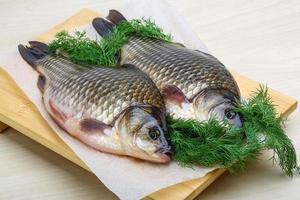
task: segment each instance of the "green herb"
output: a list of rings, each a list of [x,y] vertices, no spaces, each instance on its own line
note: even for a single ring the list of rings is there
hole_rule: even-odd
[[[115,67],[117,63],[117,58],[120,52],[121,47],[128,42],[129,38],[134,35],[137,35],[142,38],[151,38],[165,41],[170,42],[172,37],[163,33],[161,28],[155,25],[155,23],[150,20],[142,19],[136,19],[129,21],[124,21],[119,24],[113,28],[112,32],[101,40],[97,41],[92,40],[87,37],[84,32],[76,32],[74,36],[72,36],[64,30],[56,35],[56,39],[49,44],[49,48],[52,53],[59,51],[66,53],[69,57],[69,59],[77,63],[81,64],[90,65],[107,66],[111,66]]]
[[[243,127],[239,129],[233,127],[225,122],[221,123],[211,119],[207,122],[200,122],[193,120],[180,120],[167,117],[167,122],[172,146],[175,153],[174,158],[180,164],[186,166],[200,165],[209,167],[214,166],[222,167],[233,171],[236,169],[244,169],[246,160],[255,159],[262,150],[266,149],[274,151],[273,161],[278,162],[283,171],[289,176],[292,176],[294,171],[299,171],[296,154],[295,150],[289,138],[284,133],[282,126],[282,118],[278,116],[271,100],[268,95],[266,87],[260,87],[251,97],[248,101],[245,101],[235,109],[242,115],[244,122]]]
[[[171,144],[174,151],[174,158],[180,165],[191,167],[195,165],[223,167],[233,172],[238,169],[244,169],[247,160],[255,160],[258,154],[263,150],[274,150],[274,155],[272,158],[274,162],[278,162],[283,171],[288,175],[292,176],[294,171],[299,172],[295,150],[290,140],[284,133],[282,126],[283,121],[276,112],[275,108],[268,94],[266,88],[260,87],[251,97],[248,101],[243,101],[240,105],[236,107],[236,111],[240,113],[244,120],[243,127],[238,129],[225,122],[220,123],[212,119],[206,122],[200,122],[193,120],[172,119],[169,115],[167,121]],[[171,37],[163,33],[162,30],[149,20],[141,19],[143,20],[134,20],[121,23],[113,29],[112,33],[105,37],[99,41],[94,41],[86,37],[85,33],[77,32],[72,36],[65,32],[58,33],[55,40],[49,44],[51,52],[61,51],[67,53],[68,57],[74,62],[85,65],[92,65],[116,67],[117,59],[121,48],[133,34],[143,38],[150,38],[162,40],[167,42],[171,42]]]
[[[275,106],[272,101],[268,94],[267,87],[260,86],[252,95],[248,102],[243,102],[241,106],[236,109],[243,117],[245,122],[244,123],[243,131],[248,134],[256,135],[256,137],[262,139],[262,144],[264,149],[273,150],[275,155],[272,158],[274,162],[278,162],[283,171],[288,175],[291,176],[293,175],[293,171],[297,171],[299,174],[299,167],[297,163],[297,158],[295,150],[293,145],[291,141],[287,136],[282,128],[283,124],[283,120],[275,110]]]
[[[250,144],[245,142],[245,135],[238,129],[232,127],[225,123],[220,123],[217,121],[212,119],[207,122],[200,122],[193,120],[175,120],[169,117],[167,119],[168,129],[170,133],[171,142],[174,152],[174,158],[180,165],[191,167],[194,165],[199,165],[208,167],[212,167],[214,166],[226,168],[233,172],[236,169],[245,169],[245,161],[248,159],[255,159],[256,157],[262,149],[261,144],[255,137],[249,138],[252,142]]]

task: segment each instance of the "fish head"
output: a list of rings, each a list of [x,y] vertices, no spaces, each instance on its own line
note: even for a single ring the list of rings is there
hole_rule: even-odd
[[[124,149],[128,155],[155,162],[162,163],[168,163],[170,160],[171,148],[166,137],[166,131],[165,120],[164,115],[155,109],[135,106],[125,110],[124,114],[122,116],[117,125],[120,137],[120,141]]]
[[[240,116],[234,109],[235,106],[239,100],[235,95],[229,91],[222,89],[213,89],[211,90],[207,90],[203,91],[196,96],[193,101],[196,119],[201,120],[199,121],[207,120],[211,118],[213,118],[219,121],[226,121],[233,125],[233,126],[238,128],[242,127],[242,121]]]

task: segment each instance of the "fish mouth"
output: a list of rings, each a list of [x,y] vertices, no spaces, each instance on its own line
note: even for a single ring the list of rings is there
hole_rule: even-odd
[[[171,159],[170,155],[163,153],[157,153],[155,154],[159,157],[158,158],[157,162],[160,163],[168,163],[172,160]]]
[[[167,163],[171,161],[171,157],[173,153],[170,147],[166,148],[161,148],[156,151],[155,154],[156,155],[158,159],[156,161],[159,163]]]

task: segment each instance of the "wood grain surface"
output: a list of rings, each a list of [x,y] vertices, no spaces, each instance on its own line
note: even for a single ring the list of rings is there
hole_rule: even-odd
[[[9,127],[7,125],[1,122],[0,123],[0,133],[7,129]]]
[[[222,16],[221,18],[215,17],[218,19],[223,19],[222,17],[224,17],[224,21],[221,21],[223,20],[213,22],[213,20],[212,20],[207,24],[205,24],[205,22],[198,20],[194,20],[194,24],[196,28],[203,36],[204,40],[208,45],[210,48],[218,58],[224,58],[224,55],[226,55],[224,60],[226,65],[226,62],[228,67],[228,63],[233,67],[242,71],[249,72],[246,74],[250,74],[253,77],[257,76],[258,78],[259,79],[265,82],[272,82],[269,80],[273,80],[272,85],[279,89],[283,90],[292,95],[296,95],[297,94],[290,92],[293,91],[297,91],[292,89],[298,88],[293,83],[298,81],[299,84],[299,82],[295,75],[295,73],[299,72],[294,67],[297,63],[297,59],[293,59],[292,63],[284,66],[288,66],[291,68],[287,68],[283,67],[281,68],[276,66],[283,65],[282,63],[288,63],[287,59],[291,58],[295,55],[296,57],[296,53],[294,51],[295,48],[291,48],[291,49],[288,53],[288,55],[283,54],[285,53],[279,54],[282,52],[274,52],[274,50],[270,52],[269,51],[271,57],[269,58],[278,58],[276,59],[282,62],[274,63],[271,61],[265,67],[261,64],[254,64],[256,63],[252,64],[257,66],[255,68],[249,66],[251,66],[251,62],[245,63],[240,61],[249,61],[247,55],[251,55],[255,54],[255,49],[259,49],[259,45],[263,46],[264,49],[264,44],[266,47],[271,46],[272,48],[272,44],[267,42],[266,44],[257,42],[254,41],[261,38],[265,38],[263,33],[257,32],[255,33],[257,34],[252,37],[248,37],[249,41],[242,41],[243,37],[246,33],[246,31],[242,29],[241,29],[236,33],[232,35],[239,36],[241,37],[233,38],[231,36],[231,30],[229,25],[234,21],[233,16],[238,16],[242,18],[243,19],[248,19],[247,16],[247,12],[251,12],[250,13],[249,15],[259,16],[263,16],[267,15],[266,18],[269,17],[270,19],[268,20],[274,19],[274,20],[278,18],[277,16],[282,16],[284,17],[280,20],[282,21],[283,20],[282,24],[284,24],[288,21],[288,24],[297,23],[297,21],[293,21],[293,17],[293,13],[296,13],[297,4],[293,3],[287,4],[288,5],[283,4],[280,2],[273,3],[267,2],[267,3],[263,5],[256,2],[248,8],[240,3],[236,6],[240,8],[244,8],[242,10],[236,11],[235,15],[231,15],[230,12],[226,13],[225,14],[229,16]],[[193,14],[198,17],[201,17],[201,13],[197,12],[196,13],[197,9],[201,10],[203,5],[203,4],[199,3],[198,5],[196,1],[190,1],[194,3],[192,4],[192,3],[188,5],[189,4],[177,3],[185,6],[178,6],[183,12],[187,12],[188,8],[192,8],[192,6],[190,5],[194,5],[192,10],[194,11],[191,15],[187,15],[189,20],[189,17],[193,17]],[[282,42],[282,46],[287,47],[294,47],[293,44],[288,36],[290,32],[289,33],[290,29],[288,29],[284,33],[287,35],[281,34],[280,38],[282,38],[282,41],[287,38],[287,41],[291,41],[287,44]],[[218,192],[216,193],[214,189],[211,189],[211,190],[204,193],[204,198],[210,198],[214,199],[214,197],[220,197]],[[258,30],[271,35],[267,40],[268,41],[275,41],[274,35],[273,35],[269,33],[273,31],[275,30],[265,30],[261,27],[264,27],[259,25],[255,27],[259,29]],[[256,12],[256,10],[262,10],[263,8],[267,10],[273,10],[277,11],[281,9],[276,10],[276,8],[279,8],[279,7],[286,12],[277,12],[276,14],[272,14],[276,12],[267,13],[263,12],[259,13]],[[226,186],[228,187],[224,187],[224,185],[217,187],[218,191],[220,191],[221,190],[223,194],[222,197],[227,194],[223,188],[232,188],[230,184]],[[217,3],[212,3],[207,6],[211,8],[212,9],[216,9],[212,11],[214,11],[218,10]],[[241,189],[240,185],[244,185],[245,187],[245,182],[244,184],[236,184],[235,187],[239,189],[238,194],[242,194],[242,193],[243,189]],[[239,42],[243,42],[248,43],[249,49],[246,49],[248,48],[243,49],[243,46],[239,44]],[[229,4],[224,8],[226,9],[233,10],[237,9],[233,7],[233,3]],[[234,195],[230,197],[237,197],[237,196],[246,198],[248,198],[242,195],[238,195],[234,192],[233,194],[229,192],[229,196],[230,196],[230,194]],[[66,8],[67,12],[62,14],[62,12],[61,11],[60,16],[65,16],[66,13],[71,12],[70,9]],[[290,72],[288,78],[284,78],[283,74],[287,74],[286,71]],[[1,186],[4,186],[10,188],[9,185],[4,184],[4,182],[0,182]],[[13,33],[11,38],[5,41],[3,40],[4,44],[9,42],[7,41],[11,39],[12,39],[15,33]],[[273,66],[276,67],[276,71],[277,73],[275,74],[271,67]],[[222,23],[225,29],[224,29],[218,32],[218,28],[222,27]],[[243,69],[238,67],[238,65],[232,65],[235,64],[240,64],[241,67],[245,66],[247,67]],[[237,63],[232,62],[228,62],[230,59],[233,60],[234,57]],[[253,195],[257,195],[259,194],[264,197],[267,197],[261,192]],[[258,58],[257,60],[262,59],[262,55],[258,55],[257,54]],[[288,8],[294,8],[289,13],[288,11],[287,13]],[[275,42],[273,46],[280,46],[280,45],[279,41],[277,45]],[[278,30],[282,30],[286,28],[286,26],[284,26],[280,29]],[[296,36],[296,31],[299,29],[293,29],[295,31],[293,32]],[[227,174],[226,177],[227,183],[230,178],[229,179]],[[92,198],[93,196],[96,200],[96,196],[90,195],[88,195]],[[113,4],[117,4],[116,1],[112,1]],[[235,46],[235,48],[230,48],[231,45]],[[6,25],[5,26],[9,28],[10,24]],[[267,55],[266,58],[268,55],[267,53],[263,53],[263,55]],[[215,37],[219,34],[220,38]],[[220,43],[220,41],[225,41],[227,42]],[[240,18],[237,19],[237,21],[240,22]],[[288,18],[292,19],[291,21],[287,20]],[[205,28],[201,30],[199,30],[201,29],[197,27]],[[256,189],[261,189],[261,187],[257,187]],[[0,189],[0,191],[0,198],[2,194]],[[80,3],[77,4],[73,8],[79,5]],[[108,6],[104,5],[103,9]],[[235,27],[233,27],[234,30],[238,29]],[[30,28],[27,32],[27,33],[31,31]],[[222,35],[221,34],[227,33],[228,31],[228,34]],[[245,177],[251,177],[251,172],[250,175]],[[21,195],[17,196],[17,197],[21,198]],[[284,87],[284,82],[287,82]],[[251,182],[255,185],[256,185],[255,182]],[[242,49],[237,50],[238,48],[239,47]],[[265,61],[260,62],[264,64]],[[222,184],[222,182],[218,183],[216,184]],[[243,194],[247,194],[247,192],[244,192]],[[265,21],[265,25],[268,24]],[[225,44],[225,46],[220,45],[223,44]],[[288,122],[288,125],[292,123]],[[11,135],[13,133],[11,133],[7,135]],[[256,176],[257,179],[260,176]],[[237,56],[239,59],[236,60]],[[58,197],[63,197],[61,196],[55,196]],[[50,13],[48,17],[50,18]],[[37,24],[42,24],[41,22]],[[224,25],[225,22],[227,26]],[[224,14],[224,13],[221,12],[221,14]],[[27,38],[27,39],[31,39],[32,38]],[[252,50],[250,47],[253,47]],[[238,182],[242,183],[243,181]],[[251,16],[249,17],[251,20]],[[249,27],[247,30],[249,31]],[[224,40],[221,36],[223,36]],[[22,37],[24,38],[26,39],[26,37]],[[295,124],[295,122],[293,123],[291,124]],[[253,45],[256,44],[257,46]],[[236,41],[233,40],[236,39]],[[11,195],[13,195],[12,192]],[[39,27],[40,28],[43,26]],[[268,50],[270,49],[265,49]],[[253,55],[252,58],[254,57]],[[292,129],[287,129],[290,130]],[[247,183],[249,182],[248,180]]]

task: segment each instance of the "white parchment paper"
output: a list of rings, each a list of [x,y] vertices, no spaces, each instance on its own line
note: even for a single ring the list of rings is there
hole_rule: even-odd
[[[47,121],[53,129],[74,151],[87,165],[106,186],[121,199],[139,199],[144,197],[151,193],[168,186],[187,180],[204,176],[208,172],[213,170],[213,168],[182,168],[173,162],[168,165],[153,164],[148,162],[140,161],[126,157],[122,157],[99,152],[90,148],[58,128],[48,115],[43,105],[42,101],[41,94],[36,85],[37,81],[37,73],[22,59],[17,50],[17,43],[15,49],[5,55],[1,55],[1,66],[5,66],[5,70],[12,76],[19,86],[36,106],[42,115]],[[193,49],[197,49],[208,52],[207,49],[184,19],[184,18],[174,11],[170,5],[162,1],[155,0],[136,1],[129,1],[123,8],[119,9],[127,19],[138,18],[143,16],[147,18],[151,17],[157,24],[163,28],[166,33],[170,33],[173,37],[174,41],[182,43],[186,46]],[[90,24],[77,28],[77,30],[86,30],[88,35],[93,38],[100,38]],[[24,45],[28,42],[24,40]]]

